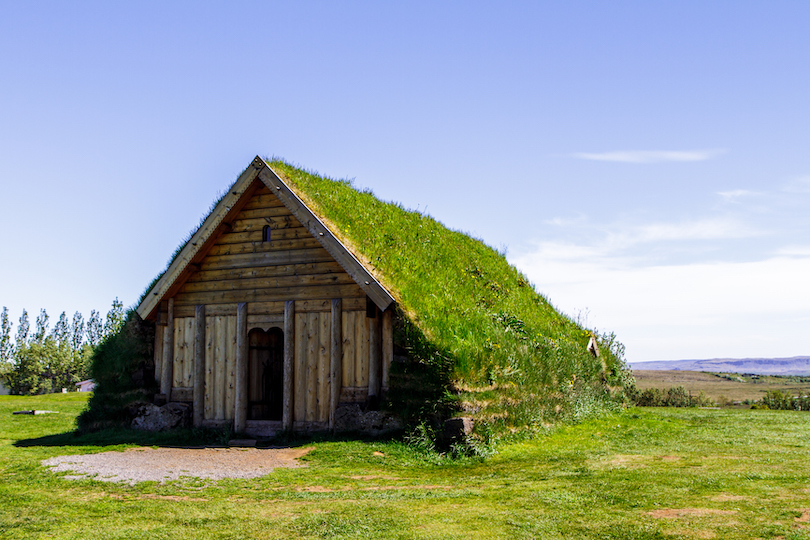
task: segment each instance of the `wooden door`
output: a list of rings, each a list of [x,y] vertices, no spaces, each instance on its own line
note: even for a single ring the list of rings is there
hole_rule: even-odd
[[[283,402],[283,344],[284,338],[283,331],[278,328],[272,328],[267,331],[255,327],[248,333],[249,349],[248,382],[248,420],[282,420]]]

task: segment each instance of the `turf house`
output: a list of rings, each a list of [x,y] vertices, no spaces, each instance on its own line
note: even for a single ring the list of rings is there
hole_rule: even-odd
[[[257,158],[230,188],[136,309],[143,319],[156,321],[154,363],[162,400],[193,403],[194,425],[219,427],[232,423],[235,432],[267,433],[282,430],[309,431],[333,427],[338,403],[376,401],[387,388],[389,370],[393,359],[392,306],[394,298],[264,161]]]
[[[191,404],[194,426],[231,428],[234,432],[262,436],[284,431],[303,432],[342,429],[339,420],[346,410],[381,411],[403,418],[407,424],[440,425],[452,416],[474,419],[476,429],[490,434],[542,429],[561,418],[579,416],[620,403],[628,378],[622,357],[623,348],[613,335],[588,330],[558,311],[499,252],[464,233],[449,229],[431,217],[376,198],[369,190],[357,190],[350,182],[325,178],[278,160],[255,159],[231,186],[145,292],[133,315],[149,327],[146,367],[157,382],[155,401]],[[97,366],[98,380],[105,376]]]

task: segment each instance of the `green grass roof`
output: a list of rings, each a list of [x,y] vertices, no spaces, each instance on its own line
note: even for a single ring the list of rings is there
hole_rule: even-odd
[[[586,349],[591,333],[554,308],[503,255],[483,242],[464,233],[450,229],[431,217],[376,198],[371,191],[355,189],[349,181],[332,180],[275,159],[267,162],[327,224],[394,296],[408,324],[413,325],[430,345],[431,354],[445,362],[456,391],[476,394],[482,400],[487,401],[488,392],[500,387],[498,402],[503,400],[504,389],[512,388],[519,402],[529,394],[546,398],[564,395],[567,390],[597,383],[618,384],[624,375],[622,348],[610,335],[598,336],[602,355],[595,359]],[[475,401],[474,397],[467,395],[463,399]]]

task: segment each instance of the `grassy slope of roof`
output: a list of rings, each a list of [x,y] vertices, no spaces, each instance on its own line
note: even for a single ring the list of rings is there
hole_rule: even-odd
[[[626,375],[621,346],[610,336],[598,336],[603,355],[595,359],[586,349],[591,333],[557,311],[502,254],[469,235],[452,230],[430,217],[378,199],[369,191],[357,191],[350,182],[328,179],[278,160],[268,162],[331,227],[396,298],[400,309],[432,345],[435,355],[446,362],[462,408],[490,419],[509,417],[505,422],[511,427],[545,423],[550,416],[582,400],[583,391],[594,396],[594,389],[620,384]]]

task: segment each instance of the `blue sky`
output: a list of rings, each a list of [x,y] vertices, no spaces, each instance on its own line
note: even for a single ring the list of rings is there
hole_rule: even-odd
[[[0,225],[4,231],[0,261],[0,301],[16,321],[24,307],[33,315],[45,307],[54,320],[60,312],[106,310],[115,296],[131,306],[217,196],[258,155],[277,156],[335,178],[349,178],[381,197],[430,214],[450,227],[470,232],[506,254],[559,309],[602,331],[616,331],[631,361],[721,357],[810,355],[810,216],[810,2],[528,2],[520,3],[242,2],[220,3],[0,2]]]

